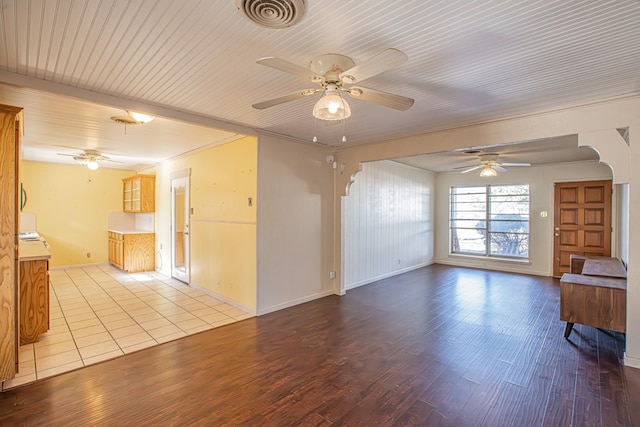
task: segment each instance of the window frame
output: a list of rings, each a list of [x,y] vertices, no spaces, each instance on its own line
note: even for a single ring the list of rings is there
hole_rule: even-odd
[[[530,186],[527,182],[520,184],[495,184],[451,186],[449,194],[449,255],[466,256],[497,259],[505,259],[521,261],[530,261],[531,213],[531,197]],[[499,228],[494,226],[505,220],[497,220],[490,217],[500,210],[491,208],[496,205],[496,201],[491,201],[492,197],[500,197],[504,195],[492,194],[492,187],[515,187],[518,186],[526,186],[526,193],[505,195],[515,197],[525,196],[527,200],[526,213],[514,213],[513,215],[526,216],[526,221],[518,220],[524,222],[524,231],[515,232],[491,231]],[[455,196],[463,194],[456,194],[456,190],[476,188],[484,190],[484,201],[479,201],[475,203],[484,204],[484,218],[458,218],[453,214],[466,211],[454,208],[461,202],[455,202]],[[456,249],[456,230],[471,230],[471,227],[454,227],[454,223],[458,221],[475,221],[484,223],[484,228],[472,227],[483,237],[484,252],[477,252],[466,250]],[[493,253],[492,248],[492,236],[500,234],[507,234],[525,236],[526,244],[526,255],[522,256],[513,254]]]

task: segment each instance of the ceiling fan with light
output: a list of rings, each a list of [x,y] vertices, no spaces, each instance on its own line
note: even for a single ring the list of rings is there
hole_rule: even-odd
[[[123,163],[118,161],[113,160],[95,150],[91,150],[87,149],[83,153],[79,154],[72,154],[58,153],[58,155],[65,156],[70,156],[81,165],[85,166],[91,170],[97,170],[99,167],[99,161],[106,161],[116,163]]]
[[[483,153],[478,155],[480,159],[480,164],[469,168],[467,167],[462,167],[465,169],[460,172],[462,173],[466,173],[481,169],[480,176],[483,177],[490,177],[497,176],[497,172],[507,172],[507,169],[503,166],[514,167],[527,167],[532,165],[529,163],[502,163],[497,160],[499,155],[496,153]]]
[[[254,104],[253,108],[264,109],[313,95],[323,91],[323,95],[314,106],[313,115],[317,118],[323,120],[342,120],[347,118],[352,114],[347,102],[342,98],[341,93],[346,93],[354,98],[402,111],[408,110],[414,103],[413,99],[398,95],[353,85],[374,76],[398,66],[408,61],[407,55],[399,50],[390,48],[358,64],[345,55],[335,54],[326,54],[318,56],[311,61],[307,69],[282,59],[271,57],[259,59],[256,63],[305,78],[321,87],[301,90],[273,99]]]

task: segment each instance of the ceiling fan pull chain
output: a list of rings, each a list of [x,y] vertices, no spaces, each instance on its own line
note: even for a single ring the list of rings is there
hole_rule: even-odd
[[[346,138],[346,119],[343,119],[342,121],[343,129],[343,133],[342,142],[345,143],[346,143],[347,139]],[[343,102],[344,104],[344,101]]]
[[[312,139],[312,142],[317,143],[318,141],[317,136],[316,138],[317,130],[317,118],[314,117],[314,135]]]

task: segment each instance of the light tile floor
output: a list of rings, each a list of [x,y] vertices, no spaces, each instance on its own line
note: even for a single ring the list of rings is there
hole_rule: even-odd
[[[19,359],[19,373],[15,378],[2,383],[3,390],[130,353],[148,347],[206,330],[252,317],[254,316],[176,280],[156,273],[144,273],[128,274],[110,265],[104,265],[59,269],[50,271],[50,331],[41,335],[37,343],[20,346]]]

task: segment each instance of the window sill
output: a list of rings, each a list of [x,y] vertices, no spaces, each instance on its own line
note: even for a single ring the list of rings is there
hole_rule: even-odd
[[[467,254],[449,253],[449,258],[453,258],[470,259],[484,262],[493,261],[504,263],[510,263],[524,265],[532,265],[530,259],[521,259],[504,257],[471,255]]]

